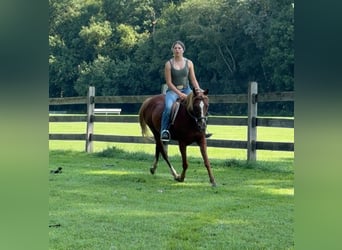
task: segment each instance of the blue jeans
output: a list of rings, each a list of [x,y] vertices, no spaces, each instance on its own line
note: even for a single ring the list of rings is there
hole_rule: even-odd
[[[170,129],[169,128],[170,118],[172,106],[179,96],[173,91],[169,89],[166,92],[165,101],[165,105],[164,110],[162,116],[161,127],[161,131]],[[189,86],[181,90],[181,92],[187,95],[191,93],[192,91],[190,87]]]

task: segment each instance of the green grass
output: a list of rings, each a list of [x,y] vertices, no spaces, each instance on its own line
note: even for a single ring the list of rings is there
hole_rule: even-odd
[[[49,179],[50,186],[49,207],[49,225],[58,224],[62,226],[49,228],[50,249],[293,249],[293,221],[294,199],[293,176],[293,160],[283,160],[250,164],[240,160],[229,160],[213,159],[211,164],[219,187],[213,188],[209,185],[208,176],[200,158],[191,157],[188,172],[184,183],[174,182],[165,163],[162,160],[156,174],[152,176],[149,171],[152,155],[144,153],[132,153],[116,148],[109,148],[95,154],[87,154],[82,152],[54,150],[50,152],[50,170],[62,167],[62,174],[50,174]],[[174,156],[170,158],[178,172],[181,170],[179,157]]]
[[[294,185],[293,152],[265,151],[258,150],[258,161],[254,163],[246,163],[246,150],[234,149],[208,148],[208,152],[218,187],[214,188],[210,186],[208,176],[201,159],[198,147],[189,147],[189,167],[184,184],[174,181],[165,162],[161,159],[155,176],[148,172],[153,160],[154,145],[95,142],[95,154],[83,153],[85,145],[83,141],[50,141],[50,160],[49,171],[59,167],[63,168],[61,174],[49,174],[49,225],[61,224],[59,227],[49,227],[49,249],[294,249]],[[139,124],[107,123],[95,123],[95,133],[106,134],[140,135]],[[246,127],[224,127],[209,125],[209,131],[214,133],[213,139],[246,139]],[[293,141],[293,129],[258,128],[258,136],[259,140],[282,141]],[[50,123],[50,133],[85,133],[85,123]],[[169,146],[170,159],[177,171],[181,172],[181,161],[177,146]]]

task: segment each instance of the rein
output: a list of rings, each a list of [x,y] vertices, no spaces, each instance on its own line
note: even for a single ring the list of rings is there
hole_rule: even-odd
[[[199,122],[197,121],[203,120],[207,121],[208,117],[208,115],[204,116],[197,117],[194,115],[189,111],[187,111],[191,118],[192,117],[196,122],[197,123]]]
[[[189,116],[195,120],[196,124],[200,121],[202,120],[206,120],[204,121],[207,122],[208,116],[208,115],[197,117],[191,112],[192,110],[187,109],[187,114],[188,112]],[[193,99],[192,101],[194,101]]]

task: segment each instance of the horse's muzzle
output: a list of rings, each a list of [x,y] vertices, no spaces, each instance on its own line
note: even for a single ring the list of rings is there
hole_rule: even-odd
[[[201,132],[205,132],[206,131],[207,123],[207,117],[201,117],[197,119],[197,124],[198,128]]]

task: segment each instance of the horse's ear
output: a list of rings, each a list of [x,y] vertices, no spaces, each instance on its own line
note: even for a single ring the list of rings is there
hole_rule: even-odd
[[[208,95],[209,91],[209,89],[204,90],[200,89],[193,88],[193,92],[195,97],[198,93],[199,92],[203,93],[204,95]]]

